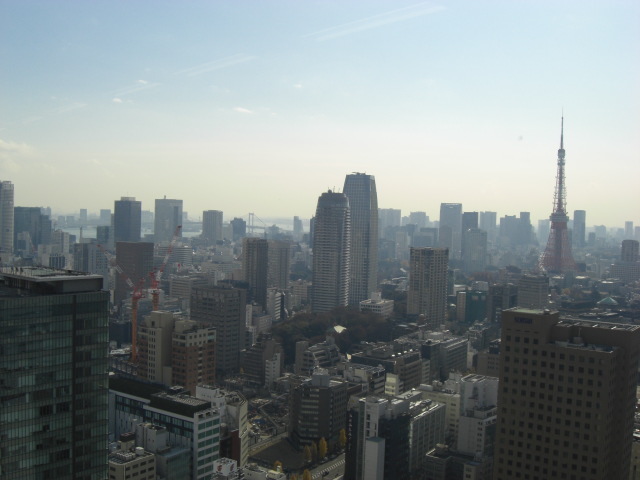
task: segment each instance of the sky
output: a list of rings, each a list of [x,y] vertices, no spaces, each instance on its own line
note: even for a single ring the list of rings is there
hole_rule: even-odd
[[[49,206],[58,214],[109,208],[122,196],[135,196],[146,210],[153,210],[155,198],[180,198],[193,220],[210,208],[225,211],[225,220],[253,212],[258,218],[313,216],[319,195],[328,189],[342,190],[345,175],[357,171],[375,175],[379,207],[424,212],[437,221],[440,202],[462,203],[464,211],[497,211],[499,216],[530,212],[534,221],[551,214],[562,114],[566,155],[567,211],[587,210],[587,225],[622,226],[628,219],[640,226],[640,1],[464,0],[421,2],[397,0],[183,1],[58,1],[2,0],[0,12],[0,179],[14,182],[16,206]]]

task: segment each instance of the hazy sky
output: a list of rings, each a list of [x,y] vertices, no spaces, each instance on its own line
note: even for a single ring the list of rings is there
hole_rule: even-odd
[[[155,197],[180,198],[193,219],[205,209],[223,209],[226,219],[254,212],[258,217],[313,216],[318,196],[328,188],[342,189],[345,174],[356,171],[376,175],[379,207],[425,212],[436,220],[441,202],[461,202],[465,211],[495,210],[501,216],[530,210],[533,219],[548,217],[552,207],[561,112],[564,108],[568,211],[587,209],[587,225],[621,226],[626,219],[640,225],[640,11],[639,1],[438,1],[430,2],[357,0],[345,1],[48,1],[1,0],[0,9],[0,179],[14,182],[17,206],[50,206],[59,213],[110,208],[119,196],[135,196],[151,211]]]

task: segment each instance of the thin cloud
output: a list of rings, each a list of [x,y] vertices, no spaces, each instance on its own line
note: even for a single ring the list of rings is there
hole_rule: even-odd
[[[297,89],[301,89],[303,88],[302,84],[298,84],[300,83],[292,85],[295,86],[293,87]]]
[[[212,71],[247,62],[256,58],[257,57],[243,54],[237,54],[232,56],[226,57],[174,72],[176,75],[195,76],[203,74]]]
[[[143,80],[139,80],[132,85],[124,87],[112,92],[113,97],[117,98],[150,89],[158,87],[160,83],[152,83]]]
[[[254,112],[248,109],[241,107],[234,107],[233,110],[240,113],[247,114],[253,114]]]
[[[430,14],[436,13],[445,9],[441,6],[436,6],[428,2],[423,2],[372,16],[325,29],[305,35],[303,38],[315,37],[316,41],[323,41],[328,40],[395,23]]]
[[[60,107],[57,109],[56,113],[63,114],[61,113],[66,113],[77,110],[87,107],[87,103],[74,102],[74,103]]]
[[[123,103],[123,100],[121,98],[115,97],[112,100],[113,103]]]

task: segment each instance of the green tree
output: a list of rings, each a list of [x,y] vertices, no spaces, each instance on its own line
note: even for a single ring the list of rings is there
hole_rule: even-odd
[[[309,470],[307,469],[306,469],[303,471],[302,480],[312,480],[312,476]]]
[[[327,443],[324,437],[323,437],[319,439],[318,448],[318,454],[320,459],[322,459],[326,457],[328,448],[327,447]]]
[[[304,457],[306,462],[311,462],[312,458],[312,455],[310,447],[307,445],[305,445],[304,450]]]
[[[344,449],[346,445],[347,441],[347,438],[345,429],[344,428],[340,430],[339,435],[339,445],[341,449]]]
[[[313,461],[316,462],[318,459],[318,447],[316,443],[314,442],[312,442],[311,447],[311,452]]]

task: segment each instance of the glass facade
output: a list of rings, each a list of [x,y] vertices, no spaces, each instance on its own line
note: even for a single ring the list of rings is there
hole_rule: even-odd
[[[0,289],[0,479],[73,479],[102,480],[107,477],[108,345],[108,292],[94,291],[63,294],[37,294],[17,295],[15,288]]]

